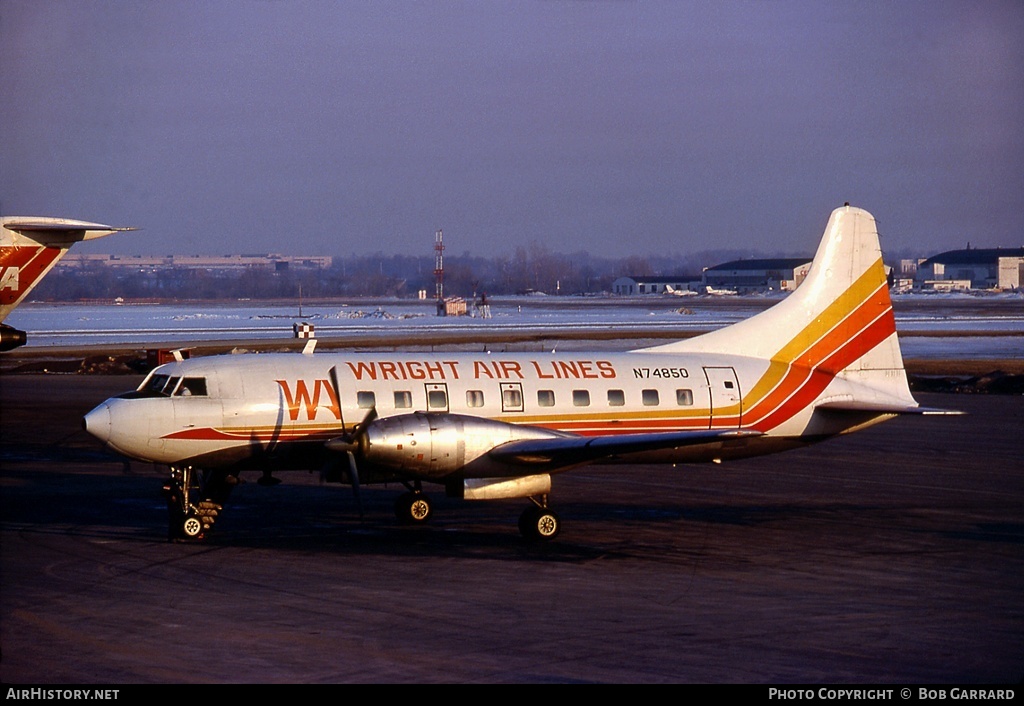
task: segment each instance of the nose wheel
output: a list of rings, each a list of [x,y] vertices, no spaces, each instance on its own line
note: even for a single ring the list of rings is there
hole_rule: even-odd
[[[163,489],[167,500],[168,514],[168,541],[197,541],[202,540],[215,522],[223,508],[223,503],[238,478],[221,473],[201,472],[189,467],[171,467],[170,479]]]
[[[198,538],[201,534],[203,530],[203,522],[196,516],[188,516],[182,524],[182,531],[185,537],[192,539]]]

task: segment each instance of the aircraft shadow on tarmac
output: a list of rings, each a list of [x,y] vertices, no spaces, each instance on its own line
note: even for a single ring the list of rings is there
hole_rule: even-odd
[[[367,488],[362,491],[363,518],[348,486],[323,485],[304,477],[296,484],[286,481],[277,487],[262,487],[248,481],[239,486],[228,500],[222,518],[203,542],[181,545],[184,552],[215,548],[261,549],[367,555],[406,556],[485,556],[499,559],[574,562],[627,557],[682,533],[684,545],[722,527],[752,527],[798,519],[821,520],[835,514],[854,515],[876,509],[852,504],[744,503],[707,506],[647,498],[644,502],[578,500],[592,489],[567,487],[567,497],[558,507],[569,528],[556,543],[526,543],[515,530],[515,519],[522,507],[518,501],[481,505],[435,496],[436,513],[428,525],[411,527],[396,522],[391,507],[399,488]],[[163,469],[145,464],[126,464],[107,454],[89,449],[22,446],[4,448],[0,455],[9,489],[3,502],[4,526],[26,534],[61,534],[98,539],[149,543],[166,541],[166,508],[161,492]]]

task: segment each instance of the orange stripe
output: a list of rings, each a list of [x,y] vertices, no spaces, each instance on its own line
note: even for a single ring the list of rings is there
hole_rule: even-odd
[[[835,352],[849,346],[850,342],[858,339],[861,331],[879,321],[886,322],[892,333],[896,329],[887,290],[883,286],[871,293],[865,301],[832,328],[822,333],[821,337],[806,350],[796,355],[778,385],[767,393],[761,400],[754,401],[747,409],[745,416],[749,424],[755,424],[781,406],[807,383],[812,374],[819,371],[833,376],[847,365],[874,348],[877,343],[862,343],[855,349],[847,351],[855,356],[838,367],[834,361],[824,368],[823,364],[833,358]]]
[[[827,365],[813,371],[804,385],[788,400],[771,414],[750,426],[756,430],[767,431],[787,421],[804,409],[815,400],[834,378],[833,369],[842,370],[889,337],[895,330],[891,317],[881,317],[873,322],[845,345],[836,351],[825,361]]]

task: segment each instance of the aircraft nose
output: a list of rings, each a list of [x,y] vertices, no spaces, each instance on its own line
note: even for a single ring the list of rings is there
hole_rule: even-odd
[[[111,429],[111,418],[110,409],[108,403],[104,402],[85,415],[83,418],[83,427],[87,432],[103,442],[109,441]]]

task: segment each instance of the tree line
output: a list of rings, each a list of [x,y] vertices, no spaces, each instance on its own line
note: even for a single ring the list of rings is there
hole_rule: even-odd
[[[328,269],[289,268],[277,271],[264,268],[229,270],[174,266],[140,269],[95,264],[82,267],[58,266],[40,283],[31,298],[46,301],[74,301],[123,297],[127,299],[169,298],[210,300],[219,299],[273,299],[305,297],[414,297],[423,289],[431,299],[435,293],[434,258],[429,256],[381,255],[336,256]],[[757,253],[727,250],[707,251],[688,256],[606,258],[583,252],[562,255],[537,242],[518,247],[511,255],[484,257],[468,254],[444,256],[444,291],[446,296],[512,295],[534,292],[569,295],[609,292],[614,280],[622,276],[666,276],[691,275],[698,278],[704,267],[739,257],[760,257]]]

